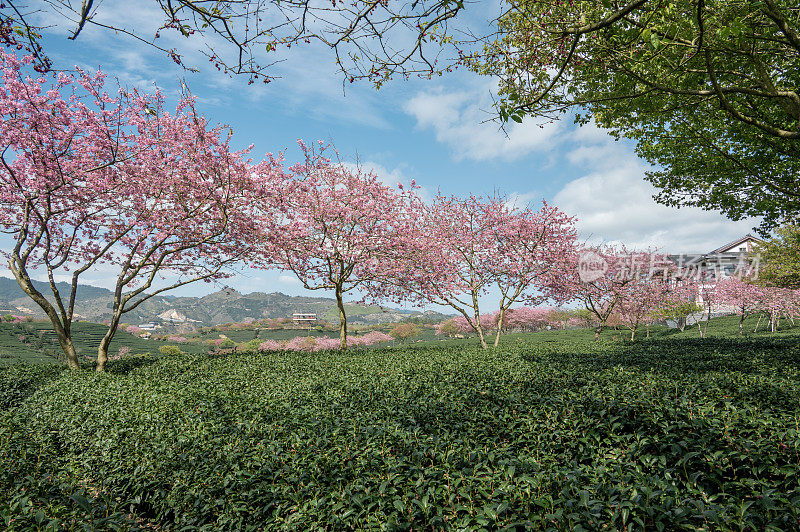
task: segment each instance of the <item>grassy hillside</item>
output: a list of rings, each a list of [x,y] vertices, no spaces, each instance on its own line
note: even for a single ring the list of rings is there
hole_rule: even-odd
[[[712,322],[713,338],[699,339],[696,332],[653,331],[653,338],[632,343],[608,335],[596,344],[589,329],[509,336],[500,350],[476,350],[473,340],[351,352],[185,355],[112,362],[107,375],[53,370],[51,366],[20,366],[0,371],[0,493],[0,516],[11,529],[90,527],[249,530],[370,529],[523,530],[787,530],[800,528],[800,432],[800,336],[797,329],[739,338],[730,335],[731,319]]]

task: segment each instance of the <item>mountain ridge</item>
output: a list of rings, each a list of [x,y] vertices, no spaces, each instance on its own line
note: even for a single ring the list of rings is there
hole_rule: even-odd
[[[330,321],[339,321],[334,298],[302,296],[291,296],[278,292],[254,292],[243,294],[232,288],[227,287],[199,297],[164,295],[155,296],[123,316],[123,321],[134,324],[159,320],[159,315],[170,316],[181,315],[187,317],[187,322],[199,325],[210,325],[268,318],[290,318],[294,312],[316,313],[319,319]],[[76,318],[99,322],[110,318],[112,292],[104,288],[81,284],[78,289],[76,305]],[[373,324],[400,321],[407,318],[438,314],[433,311],[423,312],[347,303],[348,321],[352,323]],[[41,318],[46,316],[20,288],[14,279],[0,276],[0,313],[19,313]],[[50,292],[49,283],[34,281],[34,286],[47,296]],[[70,285],[64,281],[56,286],[62,294],[69,293]]]

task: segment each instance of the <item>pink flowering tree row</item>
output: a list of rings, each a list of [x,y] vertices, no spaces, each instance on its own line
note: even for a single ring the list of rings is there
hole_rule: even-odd
[[[261,342],[258,346],[259,351],[265,352],[274,351],[307,351],[312,352],[324,350],[334,350],[341,349],[340,338],[318,337],[305,337],[299,336],[287,341],[281,342],[273,340],[268,340]],[[347,347],[367,347],[376,345],[394,340],[392,336],[379,331],[373,331],[361,336],[347,336]]]
[[[631,251],[623,246],[585,246],[576,254],[574,266],[569,269],[568,280],[571,284],[571,292],[575,300],[579,302],[595,320],[595,340],[599,340],[601,330],[612,323],[630,330],[632,340],[640,326],[648,326],[656,320],[664,318],[668,309],[673,308],[695,297],[695,285],[677,279],[677,268],[665,255],[652,251]]]
[[[501,323],[499,310],[488,314],[481,314],[479,321],[483,330],[487,330],[500,328],[503,332],[512,331],[535,331],[550,328],[564,328],[568,326],[578,326],[577,322],[573,320],[571,313],[552,307],[523,307],[510,308],[505,310]],[[452,336],[456,334],[463,335],[471,334],[476,332],[468,320],[462,316],[457,316],[434,326],[436,335],[443,335]]]
[[[769,320],[770,327],[773,332],[777,331],[778,320],[783,317],[793,320],[800,315],[800,290],[777,287],[763,286],[757,285],[754,279],[732,277],[721,280],[715,287],[715,302],[720,305],[724,305],[733,308],[739,317],[738,335],[742,335],[744,322],[747,317],[756,314],[766,315]]]

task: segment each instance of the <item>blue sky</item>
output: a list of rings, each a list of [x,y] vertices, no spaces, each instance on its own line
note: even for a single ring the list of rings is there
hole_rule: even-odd
[[[543,198],[578,217],[581,237],[593,241],[620,241],[631,247],[657,247],[669,253],[709,251],[750,231],[757,221],[730,222],[719,214],[692,209],[679,210],[658,205],[650,198],[654,191],[642,178],[648,165],[635,157],[630,143],[616,142],[596,127],[578,128],[568,120],[540,124],[531,119],[509,127],[507,135],[489,121],[494,80],[463,72],[431,80],[393,81],[378,91],[366,82],[343,85],[329,52],[311,47],[290,50],[275,70],[283,77],[267,85],[258,83],[248,86],[245,79],[220,75],[196,50],[202,43],[163,33],[166,46],[179,45],[188,64],[199,66],[200,73],[185,72],[159,52],[133,40],[88,24],[76,42],[65,38],[73,27],[44,13],[43,21],[54,25],[45,32],[45,48],[58,67],[100,68],[126,86],[152,87],[155,82],[168,94],[177,92],[183,78],[200,101],[198,108],[213,121],[230,125],[240,148],[254,143],[253,157],[285,151],[288,164],[298,160],[296,140],[332,140],[343,158],[373,169],[388,182],[416,180],[424,193],[489,194],[498,191],[536,208]],[[278,291],[295,295],[307,293],[293,278],[280,272],[245,271],[223,282],[243,292]],[[105,0],[99,16],[120,26],[155,27],[159,18],[138,3]],[[109,286],[110,272],[98,271],[86,276],[85,283]],[[181,295],[201,295],[214,289],[203,283],[181,289]],[[476,20],[491,15],[491,3],[474,10]],[[8,239],[0,241],[0,246],[8,247]]]

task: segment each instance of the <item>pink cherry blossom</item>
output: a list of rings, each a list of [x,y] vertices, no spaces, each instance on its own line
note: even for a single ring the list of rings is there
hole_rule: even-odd
[[[501,196],[460,198],[438,194],[429,205],[415,203],[416,222],[403,236],[402,257],[403,265],[395,282],[398,299],[405,298],[421,304],[430,303],[452,307],[477,335],[482,346],[487,347],[484,331],[494,326],[482,321],[479,300],[494,286],[502,295],[497,323],[513,303],[521,299],[537,303],[550,298],[562,300],[570,285],[562,281],[564,268],[571,264],[569,258],[574,252],[574,220],[545,203],[540,211],[516,210]],[[499,331],[494,343],[499,341]]]

